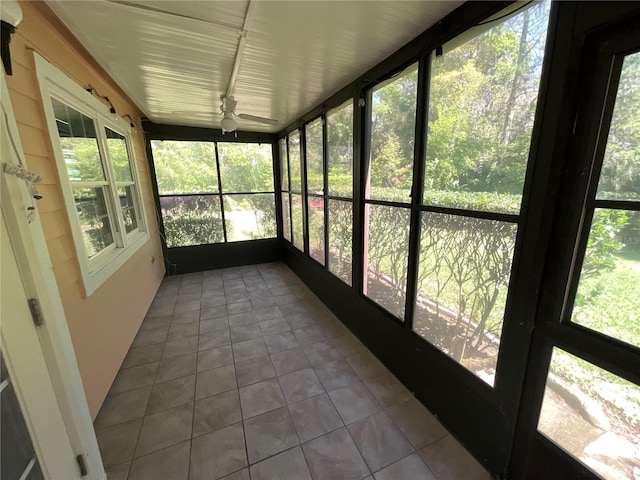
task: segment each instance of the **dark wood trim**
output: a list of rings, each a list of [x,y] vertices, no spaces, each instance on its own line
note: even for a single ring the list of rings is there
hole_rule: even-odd
[[[265,143],[272,144],[278,140],[278,135],[269,133],[239,131],[223,134],[221,129],[159,124],[154,123],[147,119],[142,119],[142,127],[147,137],[152,140],[204,141],[229,142],[252,143]]]

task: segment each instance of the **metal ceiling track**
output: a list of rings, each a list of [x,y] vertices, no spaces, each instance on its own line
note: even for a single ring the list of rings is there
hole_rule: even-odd
[[[240,65],[246,44],[248,32],[248,28],[252,20],[255,13],[254,1],[249,0],[247,6],[243,23],[242,29],[239,33],[239,38],[232,70],[227,88],[225,94],[226,98],[232,98]]]

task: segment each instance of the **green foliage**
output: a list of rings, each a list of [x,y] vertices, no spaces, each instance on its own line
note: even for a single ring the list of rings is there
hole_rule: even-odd
[[[218,187],[215,156],[215,144],[210,142],[163,141],[152,141],[153,157],[159,193],[162,195],[175,194],[202,193],[211,193],[218,192]]]
[[[615,258],[617,253],[621,250],[624,245],[619,239],[618,235],[620,231],[626,224],[629,218],[626,211],[602,209],[595,209],[585,255],[581,276],[585,278],[599,274],[604,271],[611,270],[615,267]]]
[[[244,192],[254,192],[261,191],[265,192],[274,191],[273,178],[272,150],[271,145],[265,145],[245,143],[218,143],[218,148],[222,189],[223,193]]]
[[[331,112],[327,115],[327,145],[328,185],[330,194],[349,198],[353,196],[352,188],[353,178],[352,174],[353,168],[353,105],[351,102],[338,109]]]
[[[218,202],[207,197],[197,196],[190,196],[186,197],[168,197],[162,198],[162,211],[167,247],[173,247],[219,243],[224,241],[222,219]]]

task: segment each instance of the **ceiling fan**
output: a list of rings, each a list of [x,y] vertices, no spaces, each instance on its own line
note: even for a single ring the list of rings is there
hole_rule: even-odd
[[[221,97],[221,113],[223,114],[223,118],[221,122],[221,127],[223,132],[232,132],[236,130],[237,126],[236,122],[233,117],[237,117],[241,119],[265,124],[273,126],[278,124],[277,120],[243,113],[237,114],[235,110],[237,103],[233,97],[223,94]]]

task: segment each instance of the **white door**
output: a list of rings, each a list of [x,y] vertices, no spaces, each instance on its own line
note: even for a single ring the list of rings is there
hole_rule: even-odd
[[[3,214],[0,244],[1,253],[0,300],[0,325],[1,347],[11,381],[22,410],[40,465],[46,478],[54,480],[81,479],[80,473],[49,373],[32,317],[22,277],[19,270]],[[3,443],[12,440],[5,437],[3,432]]]

